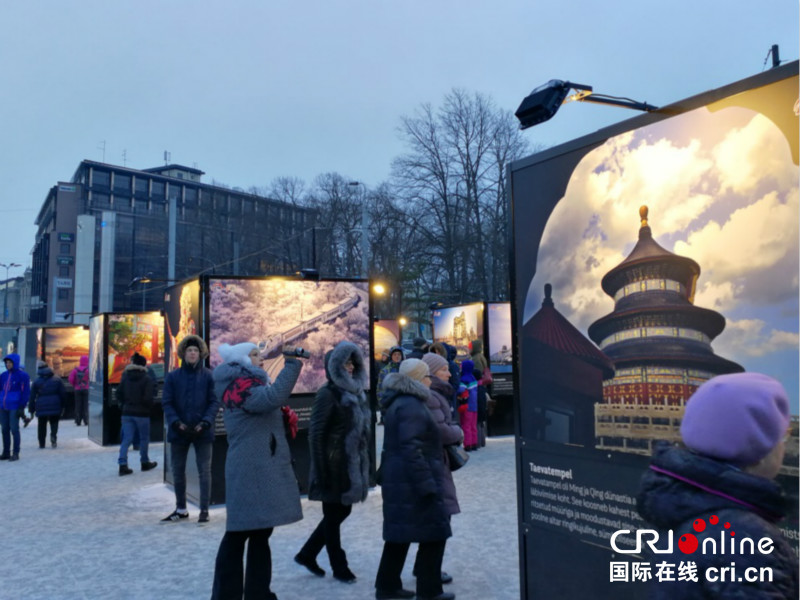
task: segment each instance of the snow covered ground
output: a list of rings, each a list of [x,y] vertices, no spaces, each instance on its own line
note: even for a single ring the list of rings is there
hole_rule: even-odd
[[[217,546],[224,532],[225,507],[212,507],[210,524],[197,525],[198,508],[190,504],[191,520],[173,525],[158,522],[174,509],[174,493],[163,481],[163,444],[151,444],[150,459],[159,461],[159,468],[143,474],[138,468],[138,452],[128,458],[136,473],[120,478],[117,473],[117,447],[100,447],[86,438],[86,427],[77,427],[70,421],[61,421],[58,449],[38,449],[35,421],[23,431],[21,459],[17,462],[0,461],[0,504],[3,514],[1,531],[0,600],[167,599],[199,600],[210,596]],[[513,438],[492,438],[455,477],[462,513],[452,519],[454,535],[448,542],[443,568],[454,576],[454,583],[445,587],[461,600],[515,600],[519,598],[517,519]],[[293,562],[293,557],[321,517],[320,504],[303,499],[304,520],[275,530],[271,540],[274,567],[272,588],[281,600],[353,600],[374,598],[374,579],[382,549],[381,490],[374,489],[365,503],[356,506],[342,529],[343,545],[358,581],[350,586],[332,579],[324,549],[318,560],[329,575],[318,579]],[[404,572],[404,587],[413,590],[413,545]],[[383,429],[378,427],[379,448]]]

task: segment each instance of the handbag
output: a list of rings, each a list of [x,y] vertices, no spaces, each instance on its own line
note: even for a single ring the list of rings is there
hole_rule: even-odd
[[[465,465],[469,459],[469,454],[464,450],[462,446],[453,444],[444,447],[447,454],[450,471],[452,472],[456,471]]]

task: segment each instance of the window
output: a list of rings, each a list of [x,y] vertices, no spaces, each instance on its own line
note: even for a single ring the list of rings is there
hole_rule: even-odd
[[[110,196],[107,194],[92,192],[91,199],[91,205],[96,208],[111,208]]]
[[[114,173],[114,192],[124,192],[130,194],[131,188],[131,176],[126,174]]]
[[[69,299],[70,295],[70,290],[66,288],[59,288],[58,291],[58,299],[60,300],[64,300]]]
[[[181,192],[181,186],[178,184],[170,183],[168,189],[168,197],[170,200],[174,199],[180,201],[182,195]]]
[[[109,188],[110,186],[110,172],[94,169],[92,171],[92,187]]]
[[[59,277],[69,277],[70,273],[69,267],[67,266],[60,266],[59,269]]]
[[[136,176],[135,181],[135,192],[136,196],[142,197],[146,197],[148,194],[149,180],[145,178]]]
[[[165,182],[152,181],[152,187],[151,191],[154,199],[164,200],[165,196]]]
[[[71,244],[69,243],[60,243],[60,248],[59,250],[60,254],[63,254],[67,255],[71,253]]]

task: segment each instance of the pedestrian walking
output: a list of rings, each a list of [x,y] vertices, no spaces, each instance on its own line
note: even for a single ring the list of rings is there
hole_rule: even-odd
[[[364,389],[368,384],[366,367],[360,348],[351,342],[343,341],[325,355],[327,383],[318,390],[313,404],[309,430],[309,442],[311,458],[308,499],[322,502],[323,518],[294,559],[316,576],[324,576],[325,572],[317,563],[316,557],[325,546],[334,578],[345,583],[355,583],[356,575],[349,569],[346,554],[341,545],[340,526],[350,514],[353,504],[366,500],[369,484],[369,444],[371,437],[371,413]]]
[[[43,449],[46,445],[48,423],[50,427],[50,442],[52,448],[56,448],[59,422],[65,406],[66,392],[61,377],[55,376],[53,370],[43,361],[37,361],[37,379],[32,385],[28,409],[30,414],[38,417],[38,436],[39,448]]]
[[[20,356],[15,353],[10,353],[3,359],[6,371],[0,374],[0,427],[2,431],[2,439],[3,447],[0,460],[19,461],[20,447],[19,419],[24,417],[24,410],[28,403],[30,395],[30,376],[20,368]],[[13,449],[11,445],[13,437]]]
[[[153,470],[157,465],[157,461],[150,461],[148,453],[150,437],[150,416],[153,404],[153,382],[147,371],[147,358],[135,352],[130,363],[122,374],[121,381],[117,389],[117,399],[121,409],[122,434],[118,459],[118,470],[120,476],[132,474],[133,470],[128,467],[128,451],[138,432],[141,471]]]

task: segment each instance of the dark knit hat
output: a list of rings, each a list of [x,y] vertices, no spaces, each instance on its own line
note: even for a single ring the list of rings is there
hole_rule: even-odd
[[[131,360],[133,364],[139,366],[144,367],[147,365],[147,361],[145,357],[141,355],[138,352],[133,355]]]
[[[423,348],[427,343],[427,342],[424,338],[420,337],[415,337],[412,342],[413,348]]]
[[[785,388],[776,380],[760,373],[737,373],[714,377],[701,385],[688,400],[681,426],[681,434],[684,444],[690,449],[698,453],[740,466],[748,466],[761,462],[786,435],[790,420],[789,402]]]

